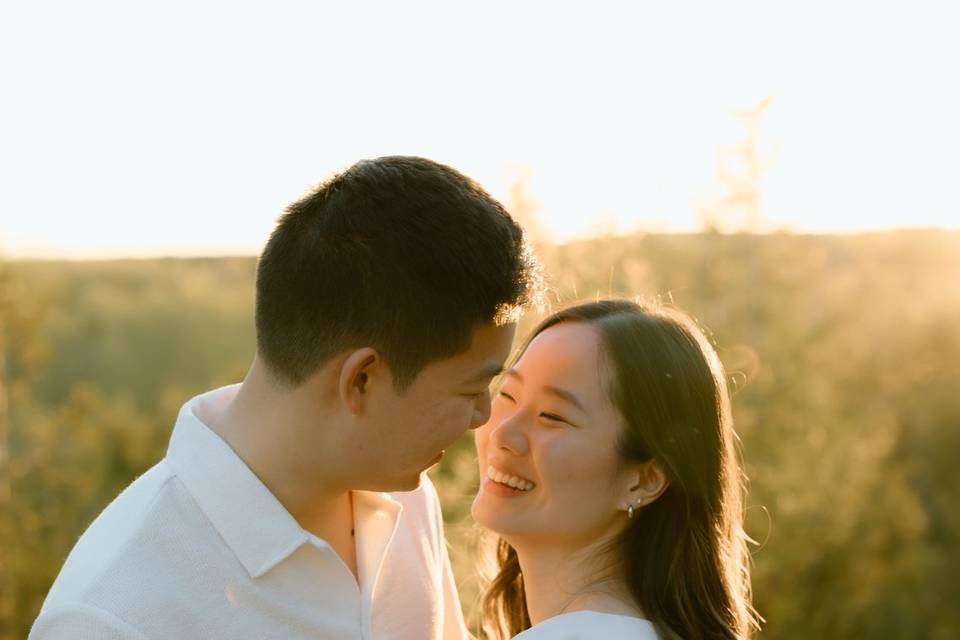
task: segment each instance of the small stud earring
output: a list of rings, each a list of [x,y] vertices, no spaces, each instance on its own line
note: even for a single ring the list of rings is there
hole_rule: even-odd
[[[634,514],[634,508],[632,504],[628,505],[627,514],[629,519],[632,519]]]

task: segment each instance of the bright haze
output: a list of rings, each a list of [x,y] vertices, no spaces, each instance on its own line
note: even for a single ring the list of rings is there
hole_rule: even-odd
[[[753,123],[766,169],[758,183],[763,223],[754,230],[839,233],[907,227],[960,227],[960,92],[955,81],[960,50],[951,3],[542,2],[424,3],[312,2],[308,3],[168,2],[21,2],[0,9],[0,49],[3,95],[0,105],[0,257],[73,257],[256,254],[284,206],[328,175],[360,158],[391,154],[421,155],[456,166],[505,200],[520,179],[549,239],[561,241],[614,231],[695,231],[702,227],[699,211],[724,192],[716,171],[746,137],[748,120],[737,114],[768,101]]]

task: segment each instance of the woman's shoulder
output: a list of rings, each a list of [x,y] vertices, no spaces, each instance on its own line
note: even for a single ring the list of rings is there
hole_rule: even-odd
[[[657,636],[654,626],[647,620],[631,616],[591,611],[578,611],[562,614],[545,620],[514,637],[515,640],[657,640]]]

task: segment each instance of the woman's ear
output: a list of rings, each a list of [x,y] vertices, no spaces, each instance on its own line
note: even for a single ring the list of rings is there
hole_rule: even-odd
[[[633,466],[629,472],[629,483],[621,509],[627,512],[632,505],[634,511],[653,502],[660,497],[669,485],[669,481],[661,468],[654,460]]]
[[[352,415],[358,415],[363,411],[368,395],[373,372],[382,361],[377,351],[367,346],[350,352],[344,359],[341,365],[338,383],[338,391],[339,397]]]

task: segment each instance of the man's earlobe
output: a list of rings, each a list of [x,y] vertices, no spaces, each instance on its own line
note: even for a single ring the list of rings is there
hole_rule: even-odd
[[[369,390],[371,375],[369,371],[381,361],[379,354],[373,348],[365,347],[354,351],[348,354],[341,365],[338,386],[339,397],[351,414],[356,415],[362,413]]]

